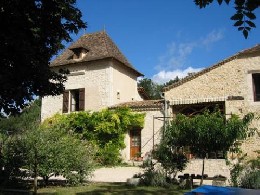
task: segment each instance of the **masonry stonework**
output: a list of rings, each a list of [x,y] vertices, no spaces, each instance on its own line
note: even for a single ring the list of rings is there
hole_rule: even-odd
[[[213,177],[217,175],[221,175],[226,177],[227,179],[227,184],[229,183],[230,179],[230,169],[231,167],[227,165],[225,160],[223,159],[206,159],[205,161],[204,174],[207,174],[209,178],[210,177]],[[178,172],[177,177],[180,175],[186,174],[186,173],[190,174],[201,175],[202,171],[202,166],[203,162],[202,159],[193,159],[189,161],[186,168],[182,172]],[[204,180],[204,184],[212,184],[212,181],[210,181]]]
[[[111,60],[101,60],[97,61],[94,61],[70,65],[64,65],[63,69],[68,69],[70,72],[68,79],[65,84],[65,89],[68,90],[83,88],[85,89],[85,110],[97,111],[104,108],[114,105],[115,103],[119,103],[127,101],[132,101],[132,99],[138,99],[137,90],[137,79],[135,74],[133,73],[125,71],[123,67],[121,67],[119,62],[115,63],[115,61]],[[62,95],[57,96],[48,96],[43,98],[42,103],[42,108],[41,119],[43,120],[54,115],[56,113],[62,113]],[[117,98],[117,92],[119,92],[121,97]]]
[[[239,57],[232,59],[228,60],[223,64],[211,69],[205,73],[199,75],[199,76],[192,78],[188,81],[165,92],[166,99],[170,101],[178,99],[203,99],[214,98],[216,99],[222,97],[225,99],[225,113],[228,118],[232,114],[236,114],[242,117],[247,113],[252,112],[259,116],[260,110],[260,102],[254,102],[253,98],[252,77],[252,73],[260,72],[260,55],[254,55],[248,56],[239,58]],[[260,149],[260,139],[257,133],[256,133],[255,137],[245,141],[242,148],[244,152],[250,154],[252,157],[256,155],[255,151]],[[252,123],[251,127],[257,128],[259,133],[260,121],[255,119]],[[243,97],[243,100],[229,100],[226,98],[230,96],[239,96]],[[248,140],[254,140],[253,142]]]

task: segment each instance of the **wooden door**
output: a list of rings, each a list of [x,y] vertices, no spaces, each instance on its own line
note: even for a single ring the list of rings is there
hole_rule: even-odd
[[[141,152],[141,130],[139,129],[135,129],[130,131],[130,157],[131,159],[138,156],[136,155]]]

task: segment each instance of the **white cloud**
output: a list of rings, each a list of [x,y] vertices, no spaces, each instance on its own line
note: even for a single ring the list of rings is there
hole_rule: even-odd
[[[203,45],[207,47],[211,45],[211,44],[216,42],[222,39],[223,39],[224,35],[223,34],[223,30],[219,30],[217,31],[215,30],[211,32],[204,38],[200,40],[203,40],[201,41]]]
[[[167,46],[167,48],[166,53],[159,57],[159,61],[156,67],[155,68],[159,71],[164,71],[162,70],[169,71],[176,69],[185,68],[185,66],[189,65],[189,55],[196,49],[201,49],[206,50],[215,43],[219,41],[224,38],[224,31],[220,29],[221,30],[214,30],[210,32],[210,33],[203,37],[201,37],[197,40],[189,42],[183,42],[181,43],[173,42]]]
[[[214,30],[204,36],[199,38],[196,40],[188,42],[180,42],[182,43],[173,42],[167,46],[167,50],[166,50],[165,54],[159,57],[159,61],[156,67],[158,73],[153,76],[151,79],[158,83],[164,83],[177,77],[182,78],[188,75],[188,73],[197,72],[204,68],[194,68],[190,65],[190,61],[193,61],[189,57],[194,50],[208,50],[215,43],[219,41],[224,38],[224,30],[220,29],[221,30]],[[191,63],[196,63],[195,61]],[[178,38],[181,39],[181,37]]]
[[[163,70],[153,76],[152,79],[154,82],[159,83],[161,84],[166,82],[177,77],[176,76],[180,77],[178,78],[183,78],[187,76],[189,72],[190,73],[193,73],[198,72],[204,68],[195,68],[189,67],[183,70],[179,69],[178,69],[171,71],[167,71]]]
[[[159,57],[159,62],[157,66],[155,67],[159,70],[166,69],[172,69],[174,66],[175,68],[182,67],[185,63],[188,55],[191,54],[196,44],[192,43],[182,43],[178,44],[174,42],[167,46],[167,50],[165,54]]]

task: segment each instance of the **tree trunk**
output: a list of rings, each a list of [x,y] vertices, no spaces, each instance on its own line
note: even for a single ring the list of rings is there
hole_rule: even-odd
[[[47,185],[48,187],[49,180],[49,176],[45,176],[43,177],[44,183],[45,188]]]
[[[205,156],[203,159],[202,172],[202,174],[200,183],[200,187],[203,183],[204,172],[205,160]]]
[[[36,195],[37,193],[37,184],[38,180],[37,182],[37,177],[38,173],[37,175],[37,169],[35,169],[34,172],[35,172],[34,177],[34,181],[33,194]]]
[[[34,159],[34,179],[33,194],[36,195],[37,193],[37,181],[38,183],[37,179],[38,175],[38,171],[36,170],[38,170],[37,163],[37,158],[38,154],[37,156],[37,151],[35,148]]]

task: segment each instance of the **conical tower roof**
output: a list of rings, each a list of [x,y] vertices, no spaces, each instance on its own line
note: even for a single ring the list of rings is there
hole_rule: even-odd
[[[143,76],[143,74],[138,71],[130,64],[126,58],[120,51],[116,45],[112,40],[107,34],[106,32],[102,31],[103,32],[99,32],[88,34],[86,34],[82,36],[75,42],[71,44],[68,48],[64,50],[64,52],[51,62],[51,67],[85,62],[99,60],[107,58],[112,58],[117,60],[127,67],[131,69],[135,72],[136,72],[138,76]],[[85,55],[82,59],[71,59],[74,54],[75,49],[81,49],[79,48],[84,49],[87,51]]]

